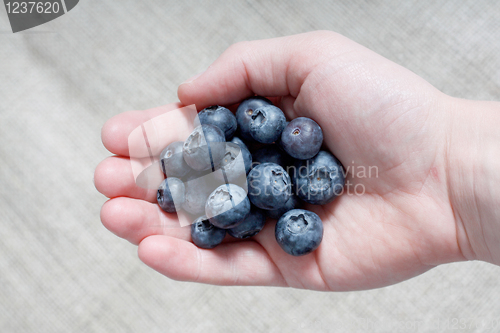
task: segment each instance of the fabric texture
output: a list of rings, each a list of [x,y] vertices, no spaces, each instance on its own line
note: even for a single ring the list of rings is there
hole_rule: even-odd
[[[0,210],[0,332],[7,332],[440,332],[483,332],[498,331],[500,324],[500,268],[483,262],[471,262],[443,265],[414,278],[390,287],[360,292],[325,293],[284,288],[245,287],[222,287],[172,281],[150,269],[138,260],[135,246],[113,235],[100,224],[99,211],[106,198],[97,192],[92,182],[94,169],[108,154],[100,140],[100,129],[107,119],[123,111],[145,109],[177,101],[176,88],[183,80],[202,71],[234,42],[282,36],[320,29],[336,31],[413,71],[444,92],[453,96],[478,100],[500,100],[500,2],[487,0],[443,1],[230,1],[131,1],[107,2],[92,0],[82,0],[71,12],[41,26],[14,35],[11,31],[5,10],[0,8]]]

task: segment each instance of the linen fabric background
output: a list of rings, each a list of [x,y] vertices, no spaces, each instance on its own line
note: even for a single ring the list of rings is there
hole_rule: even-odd
[[[202,1],[110,1],[82,0],[71,12],[44,25],[16,34],[11,33],[5,9],[0,11],[0,332],[221,332],[487,332],[500,330],[500,268],[483,262],[468,262],[443,265],[412,279],[396,285],[369,291],[330,293],[266,287],[221,287],[173,281],[148,268],[138,260],[135,246],[117,237],[104,228],[99,219],[100,206],[107,200],[93,186],[93,172],[98,163],[108,155],[100,140],[100,129],[107,119],[124,111],[146,109],[177,101],[176,88],[183,80],[207,68],[227,47],[238,41],[268,38],[321,29],[336,31],[410,69],[447,94],[475,100],[500,100],[500,2],[485,0],[446,1]]]

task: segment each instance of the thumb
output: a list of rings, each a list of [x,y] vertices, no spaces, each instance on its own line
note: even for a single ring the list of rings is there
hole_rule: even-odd
[[[179,100],[185,105],[195,104],[199,108],[215,104],[228,105],[236,103],[255,94],[269,97],[290,95],[296,98],[302,84],[309,73],[319,62],[326,60],[327,55],[333,54],[323,51],[326,47],[330,48],[342,41],[350,41],[334,32],[322,31],[271,39],[237,43],[230,47],[202,74],[180,85],[178,89]]]

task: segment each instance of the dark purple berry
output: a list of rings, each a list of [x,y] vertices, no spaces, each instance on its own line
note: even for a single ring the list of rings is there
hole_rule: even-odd
[[[319,125],[312,119],[304,117],[300,117],[292,120],[285,128],[282,132],[280,145],[289,155],[296,159],[304,160],[314,157],[319,151],[323,141],[323,134]]]

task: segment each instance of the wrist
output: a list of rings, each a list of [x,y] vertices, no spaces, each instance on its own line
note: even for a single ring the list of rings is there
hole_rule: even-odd
[[[450,128],[447,143],[447,162],[450,202],[454,213],[457,229],[457,242],[464,257],[469,260],[481,260],[500,265],[500,117],[500,102],[481,102],[450,98],[450,106],[449,110]]]

